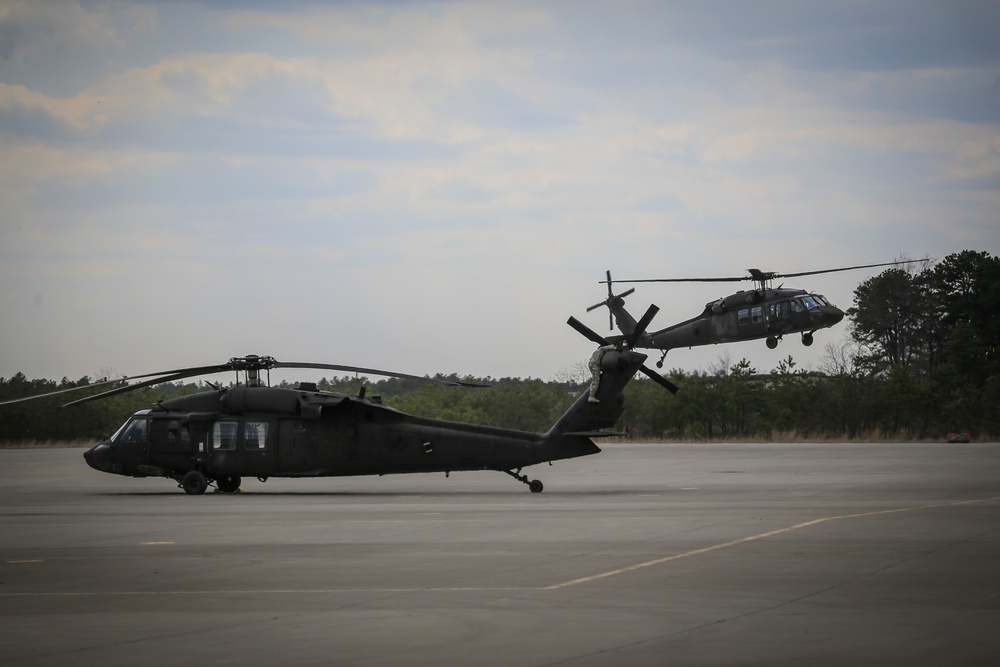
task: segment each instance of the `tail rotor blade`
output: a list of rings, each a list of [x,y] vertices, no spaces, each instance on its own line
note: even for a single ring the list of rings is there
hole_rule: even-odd
[[[574,317],[571,316],[567,321],[569,325],[590,340],[600,345],[607,345],[608,341],[603,337],[596,333]]]
[[[612,282],[610,270],[606,270],[608,298],[606,302],[608,307],[609,325],[609,331],[614,331],[614,326],[613,312],[611,304],[615,297],[612,290]]]
[[[586,309],[588,312],[603,306],[610,306],[617,299],[621,299],[635,292],[635,288],[630,288],[618,295],[611,294],[606,300],[597,303],[591,306]]]
[[[613,283],[610,270],[606,270],[606,281],[602,281],[607,285],[608,296],[607,299],[591,306],[586,309],[589,312],[603,306],[609,307],[609,330],[614,331],[614,306],[624,306],[623,298],[635,292],[635,288],[630,288],[618,295],[614,294],[612,286]],[[620,302],[616,303],[619,299]]]
[[[678,387],[661,375],[643,365],[639,370],[651,379],[675,395],[678,391]]]
[[[575,318],[571,316],[567,321],[569,325],[590,340],[600,345],[607,345],[608,341]],[[642,366],[638,369],[655,382],[669,391],[673,394],[677,393],[678,387],[668,380],[656,372],[651,370],[645,366]],[[659,309],[653,304],[643,317],[643,321],[647,325]]]
[[[640,320],[638,321],[634,330],[630,337],[629,346],[630,348],[636,344],[642,337],[645,333],[647,327],[658,312],[659,308],[655,304],[651,304]]]
[[[635,292],[635,288],[631,288],[617,295],[612,295],[607,299],[601,302],[599,302],[587,308],[586,311],[589,312],[598,308],[606,306],[610,308],[614,304],[617,299],[621,299]]]

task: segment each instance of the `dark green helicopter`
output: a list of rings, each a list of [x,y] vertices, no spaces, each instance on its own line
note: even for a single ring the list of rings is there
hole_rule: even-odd
[[[667,352],[672,349],[760,339],[764,339],[768,348],[774,349],[785,334],[800,333],[802,345],[808,346],[813,343],[813,335],[817,330],[834,326],[843,319],[844,313],[822,295],[799,289],[772,286],[774,279],[796,277],[910,263],[921,260],[900,261],[784,274],[748,269],[749,276],[710,278],[677,278],[630,280],[612,280],[610,270],[606,275],[608,298],[587,308],[588,312],[606,305],[609,310],[609,323],[613,331],[615,323],[623,336],[611,337],[612,341],[627,340],[631,347],[662,350],[661,358],[655,365],[661,369]],[[634,287],[616,295],[611,286],[615,283],[687,282],[733,282],[754,280],[755,288],[717,299],[706,304],[703,312],[695,317],[658,331],[647,333],[636,328],[636,321],[624,306],[624,298],[634,292]]]
[[[293,389],[267,386],[260,372],[283,368],[323,369],[424,380],[447,385],[469,384],[358,367],[316,363],[282,362],[267,356],[232,357],[227,363],[144,374],[126,380],[142,380],[67,403],[71,405],[165,382],[228,371],[237,371],[237,385],[158,402],[151,408],[138,411],[112,435],[84,453],[85,462],[98,471],[133,477],[162,477],[175,480],[186,493],[198,496],[213,484],[220,492],[237,492],[243,478],[346,476],[484,470],[501,471],[527,485],[534,494],[543,491],[543,483],[521,474],[522,467],[599,453],[591,438],[622,434],[609,432],[624,410],[623,389],[639,370],[674,393],[678,388],[643,365],[647,356],[621,344],[603,354],[596,403],[586,391],[546,433],[541,434],[412,416],[383,405],[378,397],[367,397],[364,388],[356,395],[319,391],[314,383],[304,383]],[[567,323],[602,346],[609,343],[572,317]],[[657,309],[653,305],[636,326],[641,332]],[[124,382],[116,379],[87,387]],[[74,390],[70,389],[41,395],[48,396]],[[42,397],[34,396],[6,403]]]

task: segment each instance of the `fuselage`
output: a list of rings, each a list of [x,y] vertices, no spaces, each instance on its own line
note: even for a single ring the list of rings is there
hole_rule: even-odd
[[[411,416],[368,399],[321,392],[298,392],[288,389],[240,386],[231,390],[209,392],[163,402],[153,409],[139,411],[114,434],[85,453],[86,462],[97,470],[122,475],[179,477],[191,469],[200,469],[209,477],[308,477],[519,468],[546,461],[585,455],[600,451],[588,438],[568,435],[554,438],[541,434],[458,423]]]
[[[660,330],[648,333],[635,343],[635,347],[667,350],[678,348],[767,338],[770,345],[788,333],[802,333],[805,344],[811,344],[811,334],[817,330],[835,325],[843,319],[844,313],[820,294],[807,293],[803,289],[772,289],[741,291],[708,303],[702,313],[696,317]],[[620,304],[615,314],[625,337],[631,318]]]
[[[535,464],[598,453],[600,449],[590,440],[615,423],[623,411],[623,389],[647,357],[642,353],[622,351],[607,356],[598,402],[590,402],[585,392],[545,434],[412,416],[381,404],[381,400],[315,390],[315,386],[293,389],[242,385],[168,400],[134,414],[116,433],[83,454],[90,467],[103,472],[134,477],[164,476],[183,482],[196,472],[189,494],[204,492],[205,481],[217,481],[224,490],[244,478],[343,476],[476,470],[500,470],[528,483],[513,471]]]

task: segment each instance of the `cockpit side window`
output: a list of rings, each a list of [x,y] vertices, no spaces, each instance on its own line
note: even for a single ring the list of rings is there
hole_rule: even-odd
[[[149,423],[148,419],[143,418],[141,419],[133,419],[127,426],[117,441],[126,444],[140,444],[148,442],[148,427]]]

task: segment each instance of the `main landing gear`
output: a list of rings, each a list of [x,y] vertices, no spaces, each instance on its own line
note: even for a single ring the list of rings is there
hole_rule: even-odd
[[[781,336],[768,335],[764,341],[769,349],[775,349],[777,346]],[[803,332],[801,335],[801,341],[804,346],[810,346],[814,343],[813,332]]]
[[[184,474],[179,481],[179,485],[188,495],[200,495],[205,493],[209,485],[209,479],[199,470],[191,470]],[[224,493],[234,493],[240,489],[241,479],[239,476],[222,476],[214,480],[216,486],[218,490]]]
[[[188,495],[199,495],[206,492],[208,485],[208,481],[204,474],[198,470],[190,470],[180,479],[180,486]]]
[[[502,471],[515,479],[527,485],[532,493],[541,493],[544,487],[542,482],[538,480],[529,480],[527,476],[519,474],[521,469],[519,468],[516,472],[507,470]]]

